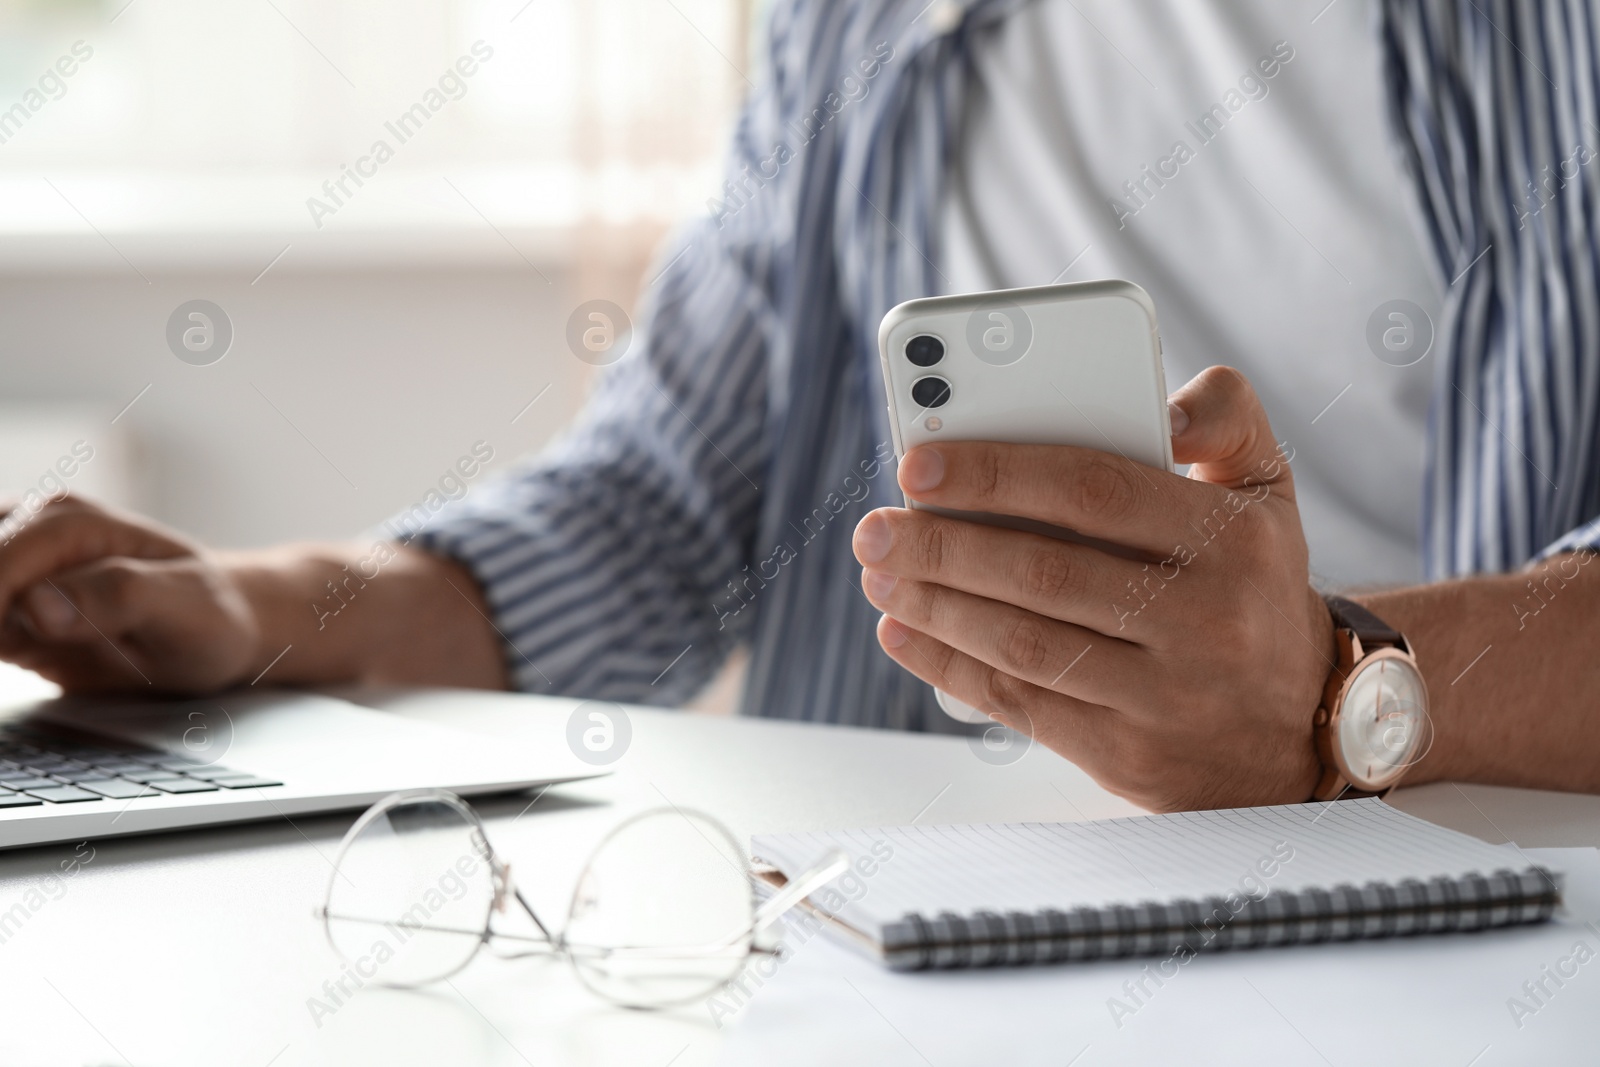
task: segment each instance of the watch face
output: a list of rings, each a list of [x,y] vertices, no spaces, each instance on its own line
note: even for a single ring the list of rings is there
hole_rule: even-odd
[[[1423,757],[1431,740],[1426,691],[1422,678],[1409,658],[1397,653],[1380,652],[1365,662],[1347,684],[1340,708],[1336,737],[1338,753],[1353,786],[1367,790],[1381,789],[1396,781],[1406,769]]]

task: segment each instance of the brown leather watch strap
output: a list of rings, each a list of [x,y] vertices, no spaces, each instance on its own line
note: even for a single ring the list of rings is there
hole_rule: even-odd
[[[1353,631],[1364,645],[1375,644],[1397,646],[1402,644],[1403,638],[1400,632],[1356,602],[1336,595],[1325,595],[1324,599],[1329,609],[1336,626]]]

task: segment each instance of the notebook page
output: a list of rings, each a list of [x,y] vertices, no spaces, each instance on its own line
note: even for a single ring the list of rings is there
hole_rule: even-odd
[[[815,894],[812,901],[868,933],[909,913],[1038,911],[1249,894],[1430,878],[1529,866],[1501,848],[1409,816],[1374,798],[1345,802],[1180,813],[1079,823],[1042,823],[918,826],[767,835],[752,839],[752,854],[793,877],[837,847],[852,856],[852,870],[830,884],[839,895]]]

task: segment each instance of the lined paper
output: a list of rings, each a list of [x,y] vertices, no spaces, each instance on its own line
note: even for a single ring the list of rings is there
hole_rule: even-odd
[[[766,835],[752,838],[752,855],[793,878],[836,848],[851,856],[853,871],[830,884],[845,901],[819,894],[811,899],[827,912],[872,935],[908,913],[1028,912],[1199,899],[1235,894],[1289,891],[1462,876],[1528,866],[1502,848],[1407,815],[1375,798],[1331,803],[1218,810],[1086,822],[914,826]]]

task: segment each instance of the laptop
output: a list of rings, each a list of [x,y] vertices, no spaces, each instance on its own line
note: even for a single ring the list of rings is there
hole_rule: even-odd
[[[315,694],[254,692],[199,699],[136,702],[76,697],[47,700],[0,715],[0,849],[360,809],[398,790],[442,788],[467,796],[521,791],[608,773],[581,761],[568,751],[508,751],[504,743]]]

